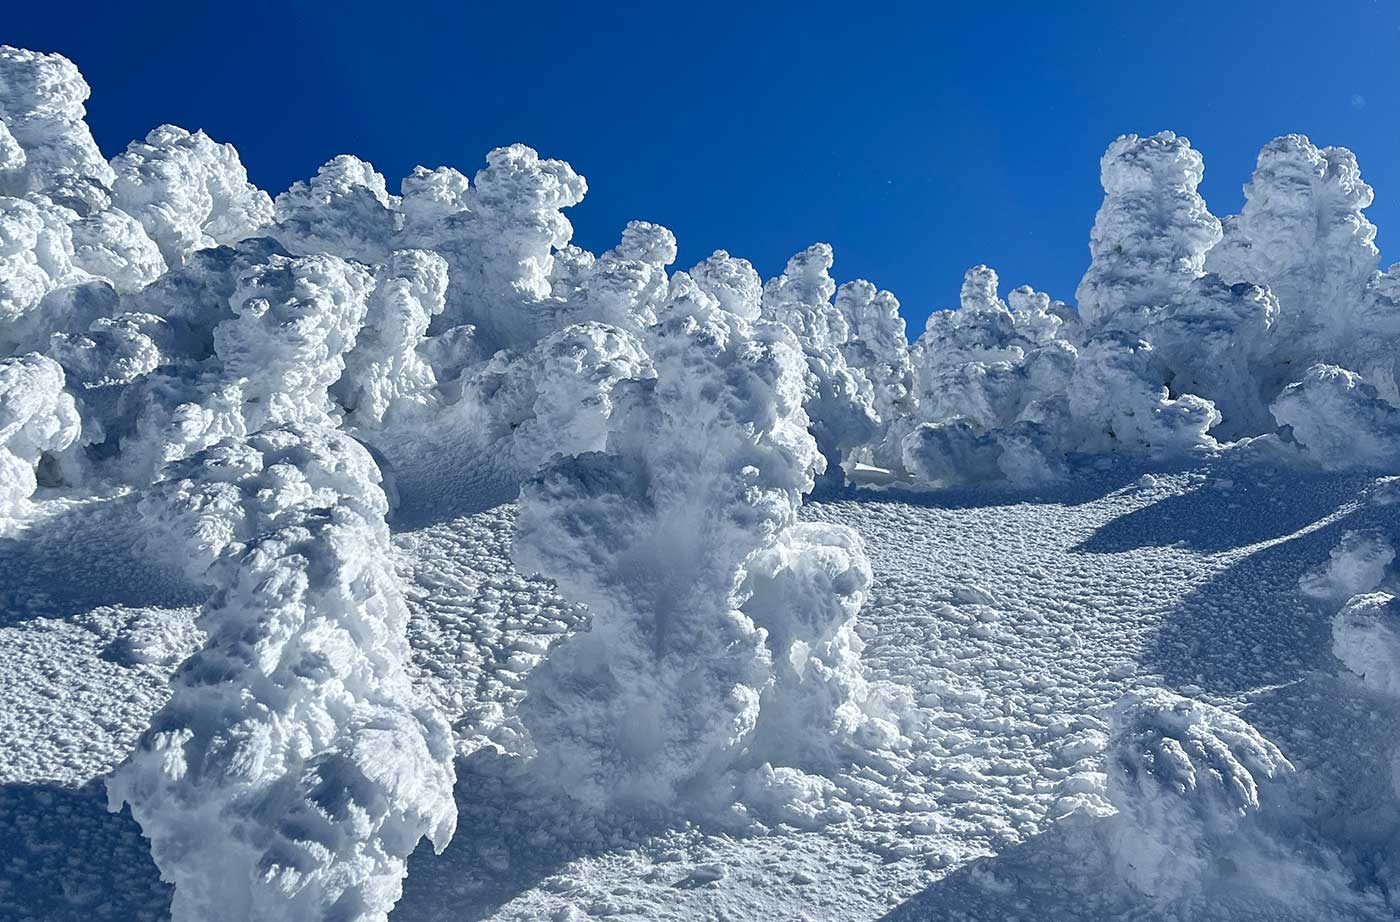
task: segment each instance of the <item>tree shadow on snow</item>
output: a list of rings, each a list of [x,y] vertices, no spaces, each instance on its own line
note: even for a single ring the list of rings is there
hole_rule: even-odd
[[[1074,550],[1084,553],[1116,553],[1151,547],[1181,546],[1205,553],[1226,551],[1289,535],[1323,518],[1357,496],[1367,477],[1313,474],[1262,475],[1258,471],[1238,470],[1232,464],[1213,467],[1210,480],[1191,492],[1170,496],[1106,523]]]
[[[388,524],[395,532],[410,531],[485,511],[517,500],[521,486],[519,476],[501,468],[489,453],[467,449],[455,444],[420,442],[395,446],[365,443],[380,467],[391,502]]]
[[[17,535],[0,538],[0,627],[13,626],[39,617],[68,618],[104,605],[161,608],[176,608],[199,605],[207,595],[188,584],[171,563],[155,559],[147,547],[133,495],[112,500],[77,505],[39,519]]]
[[[1334,671],[1337,665],[1331,654],[1330,613],[1311,604],[1299,593],[1298,578],[1327,559],[1345,531],[1396,521],[1400,507],[1366,504],[1321,527],[1295,532],[1292,537],[1250,553],[1194,590],[1163,618],[1142,659],[1143,666],[1175,685],[1195,685],[1212,694],[1228,695],[1296,680],[1315,670]],[[1296,506],[1324,518],[1357,493],[1354,485],[1349,495],[1324,489],[1314,496],[1298,490]]]
[[[438,856],[425,841],[410,858],[402,897],[391,918],[415,922],[472,922],[486,918],[518,896],[541,885],[566,898],[575,885],[566,875],[549,882],[576,859],[627,850],[671,829],[669,818],[627,823],[585,815],[568,797],[542,791],[519,758],[482,750],[457,762],[456,802],[459,810],[457,831],[449,847]]]
[[[173,888],[161,881],[146,842],[127,809],[116,815],[107,811],[105,785],[99,778],[78,789],[51,784],[16,784],[0,786],[0,919],[51,922],[142,922],[168,919]]]
[[[1273,884],[1235,866],[1229,856],[1221,855],[1203,892],[1186,898],[1176,891],[1148,896],[1130,888],[1112,867],[1112,857],[1102,833],[1114,818],[1094,818],[1079,813],[1062,819],[1041,835],[989,857],[962,866],[888,912],[879,922],[1169,922],[1231,920],[1238,922],[1318,922],[1323,919],[1351,922],[1385,922],[1391,915],[1376,899],[1337,889],[1329,867],[1319,867],[1318,889],[1304,888],[1304,895],[1271,889]]]

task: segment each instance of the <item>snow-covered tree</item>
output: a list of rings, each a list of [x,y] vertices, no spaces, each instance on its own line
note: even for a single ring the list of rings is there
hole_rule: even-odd
[[[226,437],[238,437],[271,425],[294,424],[337,425],[338,409],[330,398],[329,389],[340,377],[366,312],[373,277],[364,269],[333,256],[290,257],[274,254],[240,273],[228,303],[230,315],[212,328],[213,355],[193,376],[175,373],[146,378],[139,396],[145,405],[135,425],[135,434],[123,442],[123,457],[137,482],[154,477],[166,463],[186,457]]]
[[[1244,853],[1256,862],[1267,863],[1268,851],[1249,824],[1261,808],[1261,790],[1291,774],[1294,768],[1277,747],[1241,718],[1211,705],[1157,688],[1130,693],[1113,709],[1107,766],[1108,799],[1119,812],[1106,823],[1115,870],[1136,890],[1159,903],[1167,903],[1194,895],[1214,876],[1221,859]]]
[[[870,383],[873,408],[879,421],[878,431],[869,444],[870,459],[876,466],[897,470],[901,465],[900,442],[914,420],[917,407],[914,373],[904,321],[899,311],[899,301],[892,293],[878,289],[868,281],[858,280],[841,285],[836,294],[836,306],[847,322],[847,340],[840,348],[849,367],[862,373]]]
[[[400,219],[395,202],[387,191],[385,178],[368,163],[350,155],[340,155],[325,163],[309,182],[299,181],[276,198],[274,205],[275,225],[268,231],[290,252],[298,256],[326,253],[372,265],[386,261]]]
[[[1223,240],[1207,255],[1206,268],[1230,282],[1247,282],[1268,286],[1279,300],[1277,368],[1273,370],[1274,392],[1319,360],[1344,364],[1353,341],[1369,334],[1356,323],[1377,269],[1379,254],[1374,244],[1376,229],[1362,212],[1373,200],[1372,188],[1362,180],[1354,154],[1341,147],[1318,148],[1301,134],[1276,138],[1261,150],[1251,181],[1245,187],[1246,202],[1240,214],[1226,220]]]
[[[111,194],[115,205],[138,220],[157,244],[168,266],[178,269],[198,250],[236,242],[252,235],[273,221],[273,207],[270,197],[250,183],[234,146],[216,142],[201,131],[192,133],[173,125],[163,125],[151,131],[142,142],[133,142],[111,162],[115,177]]]
[[[1400,471],[1400,409],[1379,398],[1376,390],[1355,373],[1332,365],[1318,364],[1307,369],[1300,380],[1287,386],[1269,408],[1280,426],[1286,426],[1311,462],[1326,470],[1367,469],[1391,472]]]
[[[465,385],[460,403],[451,411],[455,420],[489,450],[494,462],[521,477],[530,477],[555,454],[572,455],[604,449],[611,416],[616,410],[617,390],[626,383],[653,377],[652,364],[642,343],[628,331],[600,323],[581,323],[551,334],[525,354],[498,353]]]
[[[1085,322],[1095,329],[1110,328],[1137,334],[1165,306],[1182,300],[1192,283],[1204,273],[1207,252],[1221,239],[1221,226],[1196,190],[1204,174],[1203,158],[1186,139],[1168,131],[1145,138],[1129,134],[1114,140],[1101,159],[1101,181],[1106,195],[1096,216],[1090,240],[1091,264],[1077,290],[1078,309]]]
[[[80,434],[80,420],[72,397],[64,391],[65,379],[61,367],[52,359],[33,353],[21,357],[0,359],[0,531],[10,524],[22,513],[24,505],[37,486],[35,469],[45,453],[62,451],[74,443]]]
[[[0,136],[0,195],[20,198],[35,192],[82,216],[108,207],[114,174],[98,148],[85,121],[85,104],[91,90],[73,63],[61,55],[40,53],[0,44],[0,122],[5,126]]]
[[[262,922],[321,920],[384,921],[400,894],[406,859],[425,835],[440,852],[455,831],[453,744],[447,721],[415,690],[408,674],[407,611],[397,587],[378,471],[367,451],[343,433],[313,426],[277,428],[222,442],[176,465],[141,507],[156,532],[174,542],[191,575],[214,590],[197,619],[208,640],[176,673],[169,702],[156,714],[136,750],[107,782],[112,809],[129,803],[164,878],[175,885],[172,912],[175,922]]]
[[[521,715],[537,748],[535,771],[588,805],[648,809],[703,808],[733,797],[728,771],[742,759],[766,761],[754,748],[766,701],[772,701],[770,719],[821,723],[828,735],[854,732],[860,689],[850,662],[859,645],[848,627],[870,581],[858,538],[844,529],[791,532],[797,509],[822,465],[803,410],[807,361],[791,333],[779,324],[751,322],[725,308],[686,273],[678,273],[647,343],[655,375],[622,380],[614,388],[605,449],[551,460],[523,491],[513,554],[519,566],[557,579],[563,592],[589,606],[592,627],[566,640],[531,677]],[[738,262],[717,253],[700,272],[709,282],[746,278]],[[810,654],[810,670],[796,662],[799,649]],[[786,656],[779,678],[773,663]]]
[[[783,273],[765,284],[761,310],[764,319],[782,324],[792,332],[803,349],[807,364],[805,409],[820,452],[826,460],[825,481],[838,485],[842,480],[842,465],[850,451],[873,441],[879,426],[869,380],[849,366],[841,349],[850,338],[847,320],[831,299],[837,288],[829,273],[834,260],[832,248],[826,244],[816,244],[790,258]]]
[[[394,246],[433,249],[447,260],[450,272],[447,305],[433,332],[467,323],[474,326],[483,352],[488,355],[502,348],[528,348],[557,326],[553,325],[557,301],[551,296],[554,253],[568,243],[573,229],[561,210],[582,201],[587,183],[564,161],[541,159],[534,149],[518,144],[493,150],[472,185],[460,173],[449,168],[430,171],[420,168],[402,182],[401,192],[404,226]]]
[[[353,350],[345,357],[345,369],[335,386],[335,396],[357,426],[379,427],[399,414],[420,412],[434,404],[437,378],[428,358],[420,350],[432,318],[443,311],[448,280],[446,261],[432,251],[400,250],[392,253],[376,273],[375,287],[369,299],[363,328],[359,331]]]

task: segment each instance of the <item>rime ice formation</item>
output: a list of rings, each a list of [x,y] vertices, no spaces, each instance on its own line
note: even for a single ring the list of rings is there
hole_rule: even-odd
[[[666,810],[723,800],[726,771],[743,756],[763,718],[765,693],[788,718],[828,725],[827,732],[851,732],[854,721],[846,702],[859,696],[849,672],[855,644],[848,627],[864,593],[866,566],[856,538],[840,531],[787,533],[821,463],[802,408],[806,363],[785,326],[746,322],[682,272],[673,279],[671,300],[646,338],[656,377],[623,381],[615,388],[605,450],[550,461],[523,491],[513,555],[522,569],[548,574],[592,612],[592,628],[565,641],[531,677],[521,714],[539,751],[534,763],[541,776],[590,806]],[[767,557],[752,576],[758,584],[783,583],[813,603],[806,612],[792,599],[758,601],[757,618],[773,625],[771,634],[745,612],[741,586],[756,555],[783,543],[802,562]],[[787,656],[780,681],[773,678],[777,655]]]
[[[1302,135],[1290,135],[1273,140],[1261,150],[1253,176],[1245,188],[1246,202],[1241,214],[1226,220],[1224,238],[1207,256],[1206,268],[1232,282],[1249,282],[1270,287],[1279,302],[1278,358],[1300,370],[1317,361],[1340,361],[1359,333],[1355,325],[1377,270],[1379,254],[1373,242],[1377,230],[1362,212],[1373,200],[1373,190],[1362,179],[1353,153],[1342,148],[1318,148]]]
[[[840,348],[848,366],[862,370],[870,383],[873,408],[879,421],[879,429],[871,441],[871,460],[878,466],[895,469],[901,466],[900,444],[909,420],[913,418],[917,405],[914,373],[904,321],[899,312],[899,300],[889,291],[879,291],[870,282],[859,280],[841,285],[836,292],[836,306],[846,321],[849,334]]]
[[[0,359],[0,530],[14,519],[37,486],[35,469],[45,453],[62,451],[74,443],[79,434],[80,422],[72,397],[64,391],[65,380],[61,367],[51,359],[32,353],[21,357]]]
[[[432,318],[444,310],[448,277],[445,259],[427,250],[396,250],[378,271],[365,314],[365,325],[359,330],[354,347],[345,357],[345,368],[335,385],[337,399],[355,424],[377,428],[396,415],[424,411],[436,403],[437,377],[428,356],[421,351]]]
[[[848,321],[831,299],[837,288],[829,273],[834,260],[831,246],[818,243],[790,258],[782,274],[764,286],[762,308],[764,318],[784,325],[794,333],[808,360],[805,408],[819,449],[826,461],[825,479],[840,484],[842,477],[842,464],[853,449],[868,443],[879,430],[869,379],[849,366],[842,350],[849,338]]]
[[[1289,427],[1293,437],[1313,463],[1328,469],[1368,468],[1387,471],[1400,469],[1400,409],[1379,398],[1375,389],[1363,381],[1359,374],[1334,366],[1319,364],[1307,369],[1300,380],[1284,389],[1271,406],[1271,411],[1280,425]]]
[[[897,745],[900,731],[889,715],[878,715],[859,660],[864,643],[855,632],[856,619],[869,594],[872,576],[860,535],[847,527],[822,523],[799,523],[782,530],[777,541],[754,554],[745,565],[741,609],[762,632],[772,660],[773,679],[762,693],[753,741],[749,744],[750,760],[791,769],[829,771],[839,763],[841,749],[881,749]]]
[[[1107,769],[1109,801],[1120,811],[1108,827],[1116,869],[1137,891],[1164,902],[1182,899],[1211,879],[1219,862],[1241,846],[1251,816],[1261,808],[1261,787],[1292,773],[1293,767],[1278,748],[1242,719],[1213,706],[1157,689],[1131,693],[1113,710]]]
[[[1168,131],[1146,138],[1126,134],[1112,143],[1101,160],[1101,180],[1106,195],[1096,217],[1090,240],[1091,264],[1077,291],[1079,311],[1087,323],[1096,328],[1114,328],[1137,334],[1160,309],[1181,299],[1192,283],[1203,274],[1207,251],[1221,239],[1221,224],[1210,212],[1197,190],[1204,173],[1203,159],[1187,140]]]
[[[503,457],[496,459],[525,476],[531,475],[554,454],[572,455],[604,450],[620,386],[655,375],[643,344],[629,332],[601,323],[592,322],[573,325],[549,336],[524,355],[499,352],[467,386],[455,415],[486,445],[492,445]]]
[[[502,348],[528,348],[550,331],[549,324],[559,303],[551,296],[555,249],[567,245],[573,230],[561,209],[580,203],[586,190],[586,181],[562,161],[543,159],[531,148],[518,144],[493,150],[471,184],[458,172],[446,167],[431,172],[420,168],[402,182],[400,207],[405,221],[395,245],[435,250],[448,261],[449,275],[447,306],[440,323],[442,329],[463,324],[475,325],[484,355]]]
[[[1211,402],[1189,393],[1172,398],[1164,385],[1156,384],[1151,362],[1152,345],[1129,334],[1114,333],[1098,336],[1086,343],[1079,351],[1069,393],[1069,414],[1081,429],[1082,449],[1092,452],[1117,451],[1148,456],[1169,456],[1215,446],[1215,441],[1208,433],[1222,418]]]
[[[341,155],[324,164],[309,182],[298,182],[277,197],[274,206],[275,226],[268,231],[290,252],[297,255],[328,253],[369,264],[381,263],[386,259],[399,219],[394,202],[388,194],[385,178],[364,161],[349,155]]]
[[[145,392],[147,402],[128,451],[133,455],[134,470],[152,477],[168,462],[186,457],[226,437],[245,435],[269,425],[295,424],[336,425],[340,411],[330,399],[329,388],[338,381],[365,315],[372,279],[366,270],[333,256],[289,257],[274,254],[240,274],[228,305],[231,315],[212,328],[213,357],[199,379],[162,378],[153,380]]]
[[[520,144],[494,149],[476,174],[418,167],[398,185],[346,154],[274,198],[254,187],[234,147],[167,125],[105,162],[83,120],[88,86],[66,58],[0,47],[0,527],[0,694],[0,841],[0,917],[59,919],[159,914],[163,892],[130,914],[84,873],[120,851],[131,873],[155,878],[129,819],[94,819],[68,781],[111,777],[111,804],[130,803],[184,920],[382,920],[398,898],[409,855],[425,834],[440,848],[455,829],[454,793],[483,827],[427,879],[437,915],[574,918],[578,913],[702,917],[758,895],[790,915],[883,916],[894,891],[985,919],[1055,911],[1022,899],[1016,861],[1058,848],[1063,805],[1091,808],[1087,837],[1115,876],[1068,918],[1162,918],[1277,918],[1265,888],[1299,896],[1299,918],[1389,919],[1400,885],[1394,698],[1400,691],[1393,509],[1400,470],[1400,265],[1380,273],[1366,186],[1350,153],[1289,135],[1264,147],[1241,214],[1218,223],[1199,194],[1203,158],[1174,133],[1116,139],[1101,162],[1104,191],[1076,309],[977,265],[966,273],[957,310],[936,312],[911,346],[895,295],[862,280],[837,285],[830,246],[808,247],[765,283],[751,263],[722,250],[681,272],[673,233],[635,220],[600,254],[575,246],[566,213],[587,191],[574,169]],[[618,882],[674,843],[723,856]],[[138,843],[73,861],[68,824]],[[618,862],[608,836],[638,818],[669,820]],[[26,909],[33,868],[63,866],[54,906]],[[164,558],[213,591],[197,619]],[[764,850],[795,864],[790,888],[729,866],[772,867]],[[455,793],[452,758],[494,745]],[[1223,705],[1241,706],[1298,760],[1297,779],[1282,752]],[[835,486],[848,471],[860,484],[801,507],[823,474]],[[544,813],[497,801],[506,790],[543,795]],[[1052,887],[1083,876],[1054,853]],[[1317,910],[1340,879],[1346,911]],[[769,831],[717,843],[711,827]],[[519,901],[482,906],[520,883]],[[1109,738],[1097,713],[1117,700]]]
[[[998,275],[987,266],[976,266],[965,274],[959,310],[932,313],[918,345],[919,413],[924,420],[937,423],[963,417],[980,430],[996,429],[1037,415],[1044,402],[1065,398],[1075,366],[1076,351],[1060,334],[1061,321],[1048,312],[1047,300],[1018,289],[1016,296],[1024,310],[1013,313],[998,295]]]
[[[82,215],[107,207],[114,172],[101,154],[85,122],[85,105],[91,90],[73,63],[58,54],[46,54],[0,45],[0,117],[6,129],[0,141],[0,195],[21,198],[30,193],[40,194]]]
[[[440,852],[455,828],[453,747],[448,724],[414,689],[408,675],[407,615],[390,562],[385,499],[374,462],[364,449],[343,433],[316,427],[270,428],[244,439],[230,439],[178,464],[142,506],[156,528],[176,541],[191,573],[215,591],[197,621],[209,640],[178,672],[169,702],[155,717],[137,750],[107,782],[112,809],[129,803],[164,878],[176,884],[171,916],[178,922],[333,919],[384,921],[400,894],[406,859],[425,835]]]
[[[201,131],[192,133],[176,126],[164,125],[151,131],[142,142],[133,142],[111,162],[115,175],[111,197],[118,208],[139,220],[172,269],[183,265],[195,251],[218,245],[234,243],[253,234],[273,221],[273,208],[269,196],[252,185],[233,145],[216,143]]]

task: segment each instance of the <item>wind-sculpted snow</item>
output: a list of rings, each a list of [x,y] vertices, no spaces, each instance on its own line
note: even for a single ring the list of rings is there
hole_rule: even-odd
[[[174,543],[191,573],[214,590],[196,622],[209,639],[176,673],[170,702],[156,715],[136,751],[107,782],[112,810],[129,803],[164,878],[176,884],[171,914],[176,921],[384,920],[400,894],[405,861],[424,835],[441,851],[455,830],[453,745],[446,720],[413,689],[408,677],[407,613],[391,566],[386,501],[375,464],[364,449],[343,433],[314,426],[268,429],[243,439],[230,439],[178,464],[142,505],[156,532]]]
[[[0,359],[0,531],[13,521],[37,486],[35,470],[45,453],[62,451],[74,443],[80,433],[80,421],[72,397],[64,391],[65,378],[61,367],[51,359],[32,353],[21,357]]]
[[[1117,871],[1137,890],[1161,902],[1181,901],[1206,884],[1241,843],[1250,816],[1261,808],[1261,787],[1292,773],[1293,767],[1276,746],[1242,719],[1213,706],[1158,689],[1130,694],[1113,710],[1107,769],[1108,800],[1120,811],[1108,830]],[[1242,850],[1258,854],[1259,849],[1247,844]]]

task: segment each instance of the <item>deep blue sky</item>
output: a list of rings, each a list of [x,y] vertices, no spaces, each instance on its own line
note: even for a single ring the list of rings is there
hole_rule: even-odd
[[[358,153],[387,174],[391,189],[417,162],[476,171],[489,148],[519,140],[572,163],[590,182],[588,199],[570,212],[578,243],[598,251],[611,245],[631,217],[661,222],[678,233],[683,268],[721,246],[753,260],[766,277],[780,269],[787,255],[818,239],[836,246],[838,280],[864,276],[897,293],[915,333],[930,310],[954,306],[963,269],[981,261],[999,269],[1005,289],[1025,282],[1069,300],[1087,262],[1087,235],[1099,202],[1098,157],[1116,134],[1171,129],[1188,136],[1206,157],[1205,195],[1217,215],[1235,211],[1259,146],[1290,130],[1355,150],[1378,199],[1371,212],[1385,257],[1400,258],[1386,229],[1400,232],[1400,4],[1394,0],[927,4],[816,2],[786,5],[399,2],[391,3],[189,3],[13,3],[0,21],[0,41],[69,55],[95,88],[88,115],[98,141],[109,155],[163,121],[203,130],[238,147],[254,181],[274,194],[339,152]]]

